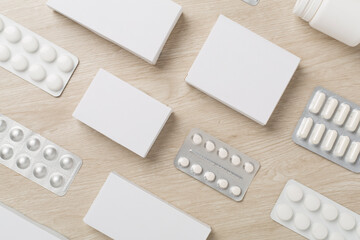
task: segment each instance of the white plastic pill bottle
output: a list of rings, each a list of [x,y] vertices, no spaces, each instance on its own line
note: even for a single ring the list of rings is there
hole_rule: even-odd
[[[297,0],[295,7],[293,12],[307,22],[314,28],[350,46],[354,47],[360,43],[360,0]]]

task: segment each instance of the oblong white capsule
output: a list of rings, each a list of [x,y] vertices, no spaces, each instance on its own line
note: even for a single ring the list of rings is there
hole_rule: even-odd
[[[339,107],[337,111],[333,120],[334,123],[340,126],[342,126],[344,124],[345,120],[347,117],[350,111],[350,106],[348,104],[342,103]]]
[[[360,151],[360,142],[353,142],[350,147],[348,152],[345,158],[345,161],[351,163],[355,163],[359,155]]]
[[[297,136],[302,139],[306,139],[312,127],[313,123],[313,119],[309,117],[310,118],[304,118],[302,121],[297,133]]]
[[[347,136],[340,136],[340,137],[335,147],[334,151],[334,155],[337,157],[342,157],[344,154],[349,144],[350,140],[351,139]]]
[[[322,138],[326,128],[324,124],[316,124],[312,132],[309,140],[311,144],[315,145],[319,144]]]
[[[336,130],[328,130],[326,134],[323,142],[321,146],[321,149],[325,151],[330,151],[332,149],[336,139],[338,135]]]
[[[358,126],[360,122],[360,111],[356,109],[354,109],[349,117],[345,126],[346,129],[351,132],[354,132]]]
[[[317,114],[320,110],[324,103],[326,98],[326,96],[323,92],[319,91],[314,95],[314,97],[309,107],[309,111],[315,114]]]
[[[321,115],[324,119],[329,120],[333,115],[338,104],[338,100],[332,97],[328,99],[321,114]]]

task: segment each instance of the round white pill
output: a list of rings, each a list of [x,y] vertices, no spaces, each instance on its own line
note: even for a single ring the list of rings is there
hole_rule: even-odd
[[[235,166],[237,166],[241,164],[241,158],[237,155],[233,155],[231,158],[231,163]]]
[[[6,130],[7,126],[7,124],[5,120],[1,119],[0,120],[0,132],[2,132]]]
[[[49,146],[47,147],[46,147],[43,153],[43,155],[45,159],[50,161],[55,159],[57,156],[57,151],[54,147],[50,146]]]
[[[249,174],[254,172],[254,165],[252,163],[248,162],[247,161],[244,165],[244,168],[245,172],[249,173]]]
[[[224,179],[220,179],[217,181],[217,185],[222,189],[226,189],[228,186],[228,181]]]
[[[74,69],[74,63],[73,61],[69,56],[63,55],[58,58],[57,63],[58,68],[63,72],[67,73]]]
[[[16,56],[12,57],[11,62],[12,67],[17,71],[21,72],[26,70],[28,67],[28,61],[24,56],[20,55],[14,55]]]
[[[237,186],[234,186],[230,188],[230,190],[231,194],[235,196],[236,197],[240,196],[242,192],[241,188]]]
[[[286,192],[287,196],[290,200],[294,202],[298,202],[302,200],[303,196],[303,192],[299,187],[294,185],[291,185],[287,187]]]
[[[287,205],[283,204],[279,204],[276,208],[276,213],[280,220],[285,221],[289,221],[293,216],[293,210]]]
[[[18,142],[22,140],[24,136],[24,134],[22,130],[18,128],[15,128],[11,130],[9,136],[10,134],[10,139],[15,142]]]
[[[50,63],[54,61],[56,59],[57,55],[56,50],[52,47],[47,45],[43,47],[40,50],[40,57],[46,62]]]
[[[63,169],[68,170],[72,168],[73,164],[74,161],[72,157],[68,156],[64,156],[66,157],[62,157],[60,161],[60,165]]]
[[[14,153],[12,148],[9,146],[5,145],[1,147],[0,150],[0,158],[4,160],[8,160],[11,159]]]
[[[360,225],[358,225],[356,231],[357,234],[360,239]]]
[[[340,225],[344,230],[349,231],[355,228],[356,222],[355,217],[347,213],[342,213],[340,214],[339,223]]]
[[[228,151],[224,148],[220,148],[218,151],[218,155],[221,159],[225,159],[228,155]]]
[[[10,59],[11,53],[8,47],[4,45],[0,44],[0,60],[1,62],[5,62],[9,60]]]
[[[32,36],[27,36],[23,38],[22,43],[23,47],[25,50],[26,51],[30,53],[33,53],[37,51],[39,47],[39,43],[37,39]]]
[[[33,64],[29,69],[29,75],[31,78],[33,80],[37,82],[43,81],[44,80],[46,76],[46,72],[44,68],[41,65],[37,64]]]
[[[208,141],[205,143],[205,147],[208,152],[211,152],[215,150],[215,145],[212,141]]]
[[[312,235],[313,235],[315,239],[319,240],[323,240],[327,238],[328,234],[328,230],[323,224],[319,223],[314,223],[312,229]]]
[[[212,182],[214,181],[216,177],[214,173],[212,172],[206,172],[204,175],[204,177],[207,181]]]
[[[35,138],[31,138],[27,143],[27,146],[28,150],[33,151],[37,151],[40,147],[40,141],[39,139],[34,137]]]
[[[329,240],[345,240],[345,239],[341,234],[337,233],[333,233],[330,237]]]
[[[58,75],[52,74],[51,75],[50,74],[46,80],[47,87],[51,90],[55,92],[56,92],[62,89],[63,87],[63,82],[61,78]]]
[[[183,157],[180,157],[178,160],[178,165],[185,168],[189,166],[190,162],[187,158]]]
[[[307,195],[305,198],[304,204],[306,208],[310,211],[314,212],[318,210],[319,210],[321,204],[320,199],[313,195]]]
[[[47,170],[45,166],[40,164],[39,164],[36,166],[35,167],[33,171],[33,175],[37,178],[42,178],[46,176],[47,172]]]
[[[21,38],[21,33],[19,29],[17,27],[13,26],[8,26],[10,27],[6,27],[4,31],[5,38],[10,42],[13,43],[17,43]]]
[[[202,167],[200,165],[196,164],[195,164],[193,165],[192,165],[191,169],[194,174],[198,175],[202,173]]]
[[[51,176],[50,182],[51,186],[55,188],[59,188],[63,183],[63,178],[62,176],[58,174],[53,174],[55,175]]]
[[[2,32],[4,28],[4,24],[1,18],[0,19],[0,32]]]
[[[301,213],[297,213],[295,216],[294,221],[295,227],[300,230],[303,231],[307,230],[310,226],[311,223],[309,218],[305,215]]]
[[[338,210],[332,205],[328,204],[324,204],[322,210],[322,214],[324,218],[328,221],[335,221],[333,220],[337,219],[338,215]]]
[[[196,145],[197,145],[201,144],[202,140],[202,139],[201,135],[197,134],[194,134],[192,138],[193,143]]]
[[[16,162],[17,167],[21,169],[25,169],[29,167],[30,165],[30,158],[27,156],[24,155],[19,157],[18,158]]]

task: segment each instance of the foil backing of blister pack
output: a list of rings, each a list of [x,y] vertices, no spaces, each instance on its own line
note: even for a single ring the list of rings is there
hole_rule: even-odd
[[[359,156],[360,146],[360,135],[359,130],[360,110],[359,106],[321,87],[316,87],[298,123],[292,136],[293,141],[297,144],[335,163],[351,171],[358,173],[360,172]],[[350,129],[349,124],[355,126]],[[330,104],[333,104],[332,109]]]
[[[78,58],[67,51],[26,28],[5,16],[0,14],[0,66],[41,89],[53,96],[57,97],[61,95],[77,66],[79,61]]]
[[[259,162],[242,153],[225,143],[215,138],[199,129],[192,129],[190,133],[186,138],[175,159],[174,164],[176,168],[223,194],[236,201],[242,201],[252,181],[260,167]]]
[[[329,199],[315,191],[293,180],[289,180],[281,194],[271,213],[271,218],[278,223],[308,239],[315,240],[335,240],[356,239],[360,239],[360,218],[358,214]]]
[[[43,187],[60,196],[65,195],[69,186],[82,165],[82,160],[77,156],[62,148],[54,143],[7,117],[0,114],[0,163],[27,178],[35,182]]]

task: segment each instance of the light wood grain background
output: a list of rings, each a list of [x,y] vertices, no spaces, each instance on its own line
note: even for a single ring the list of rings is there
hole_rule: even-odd
[[[109,239],[100,233],[84,224],[82,220],[109,173],[113,170],[156,195],[211,226],[212,232],[209,240],[266,239],[303,239],[300,236],[272,221],[269,214],[286,182],[293,178],[356,212],[360,213],[360,176],[350,172],[294,144],[291,139],[292,132],[314,87],[320,85],[360,105],[360,48],[351,48],[320,33],[291,13],[296,0],[262,0],[258,6],[252,7],[239,0],[175,0],[183,6],[184,13],[170,37],[156,66],[152,66],[117,46],[105,40],[47,7],[46,0],[0,0],[0,12],[71,52],[80,58],[80,64],[60,99],[54,98],[4,69],[0,69],[0,112],[13,119],[82,157],[83,165],[65,197],[57,196],[1,165],[0,170],[0,201],[12,207],[33,219],[52,228],[71,239]],[[223,14],[244,26],[302,58],[301,64],[267,125],[263,127],[186,84],[184,78],[207,37],[219,14]],[[99,68],[103,68],[173,108],[174,113],[167,123],[146,159],[141,158],[74,119],[72,113],[95,75]],[[238,203],[233,201],[175,169],[172,162],[187,133],[192,127],[199,127],[259,161],[263,165],[254,180],[243,202]]]

